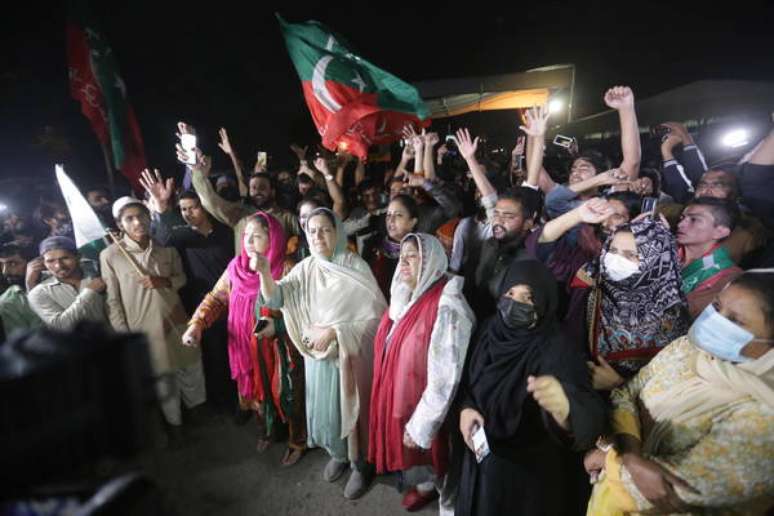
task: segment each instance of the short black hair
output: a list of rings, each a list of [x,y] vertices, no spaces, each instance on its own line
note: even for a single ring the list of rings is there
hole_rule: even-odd
[[[498,202],[501,200],[510,200],[518,203],[522,212],[523,218],[527,219],[536,220],[540,214],[540,210],[536,207],[535,197],[528,192],[526,192],[527,188],[521,187],[516,187],[498,194]],[[540,196],[539,192],[535,192]]]
[[[34,258],[34,252],[29,247],[25,246],[20,246],[14,243],[8,243],[0,245],[0,258],[8,258],[16,255],[21,256],[24,260],[29,261]]]
[[[272,190],[276,190],[276,181],[274,177],[270,173],[266,172],[253,172],[248,178],[248,185],[251,180],[256,179],[264,179],[270,182]]]
[[[196,200],[200,207],[201,205],[201,200],[199,196],[195,191],[191,190],[186,190],[181,193],[179,197],[179,201],[186,199]]]
[[[646,178],[650,179],[653,185],[653,192],[651,195],[655,197],[658,197],[661,190],[661,175],[659,171],[655,169],[651,168],[640,168],[639,175],[642,178]]]
[[[412,196],[405,194],[397,194],[389,203],[398,202],[402,204],[404,208],[408,211],[410,218],[419,218],[419,210],[417,204],[415,200]]]
[[[713,173],[721,172],[729,181],[729,186],[731,194],[730,199],[735,200],[739,197],[739,190],[737,177],[734,166],[727,165],[711,166],[703,175],[709,173]],[[701,182],[700,178],[699,182]]]
[[[723,199],[705,196],[693,199],[686,204],[685,208],[692,206],[703,206],[709,208],[716,226],[726,227],[732,232],[735,228],[740,215],[738,207],[735,202]]]
[[[609,170],[612,166],[610,160],[605,155],[598,151],[593,149],[587,149],[582,152],[572,160],[572,163],[579,159],[587,161],[593,165],[597,174]]]
[[[357,185],[357,192],[362,195],[366,191],[370,189],[375,189],[379,190],[377,183],[370,179],[365,179]]]
[[[629,220],[633,219],[640,214],[642,206],[642,197],[633,192],[627,191],[620,192],[614,192],[607,195],[605,197],[608,201],[613,200],[621,202],[626,208],[629,214]]]

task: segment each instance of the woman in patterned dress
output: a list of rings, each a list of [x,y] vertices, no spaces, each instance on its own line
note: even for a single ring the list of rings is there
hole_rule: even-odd
[[[586,456],[586,469],[599,479],[588,507],[588,514],[616,516],[635,512],[708,514],[763,514],[774,499],[774,324],[774,271],[745,273],[725,288],[697,319],[686,336],[677,339],[663,350],[633,378],[612,393],[612,436]]]

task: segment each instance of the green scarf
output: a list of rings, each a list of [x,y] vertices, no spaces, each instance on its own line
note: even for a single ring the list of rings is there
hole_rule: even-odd
[[[682,269],[682,289],[683,293],[687,294],[693,291],[697,287],[723,270],[736,266],[725,247],[718,247],[713,252],[695,260]]]

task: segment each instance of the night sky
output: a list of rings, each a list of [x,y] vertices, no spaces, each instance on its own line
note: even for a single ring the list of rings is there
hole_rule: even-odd
[[[708,2],[573,2],[567,5],[557,2],[510,2],[508,7],[477,1],[460,8],[446,5],[408,6],[408,2],[362,2],[347,4],[311,4],[287,3],[248,8],[244,2],[156,2],[92,2],[117,59],[143,132],[149,163],[172,173],[177,172],[173,152],[175,121],[185,119],[199,127],[201,147],[216,156],[216,167],[226,167],[226,160],[215,144],[217,127],[226,126],[241,157],[251,165],[256,150],[269,149],[278,164],[289,160],[288,141],[314,142],[316,135],[273,13],[277,11],[292,23],[316,18],[344,36],[362,56],[408,81],[507,73],[558,63],[577,64],[576,117],[602,110],[602,90],[613,84],[628,84],[639,99],[694,80],[722,78],[774,81],[774,2],[733,2],[724,7],[707,7]],[[70,146],[62,151],[75,178],[95,178],[105,173],[102,157],[96,138],[68,91],[65,46],[65,3],[28,3],[29,7],[4,8],[2,27],[4,55],[0,72],[0,173],[3,179],[16,175],[50,177],[53,152],[38,143],[46,125]]]

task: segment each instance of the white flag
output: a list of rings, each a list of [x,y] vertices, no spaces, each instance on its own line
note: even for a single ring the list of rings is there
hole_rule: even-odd
[[[79,249],[96,241],[99,241],[108,234],[91,206],[65,172],[62,165],[57,164],[55,167],[57,179],[63,196],[68,208],[73,226],[76,244]]]

